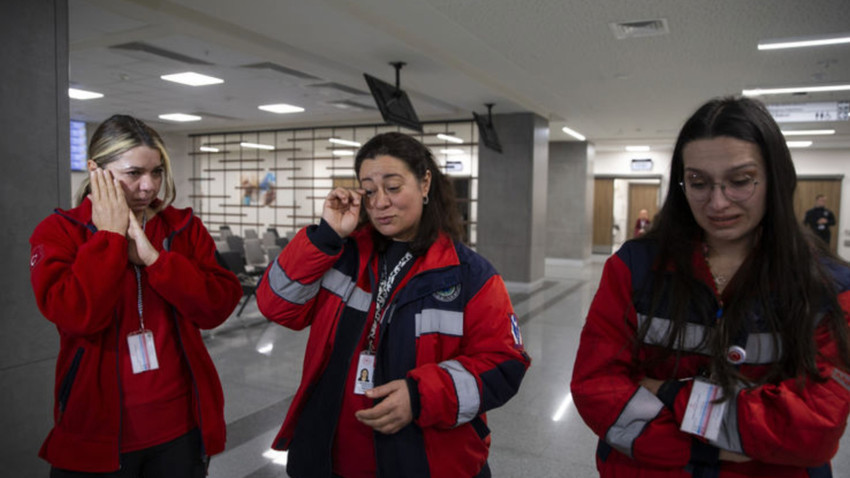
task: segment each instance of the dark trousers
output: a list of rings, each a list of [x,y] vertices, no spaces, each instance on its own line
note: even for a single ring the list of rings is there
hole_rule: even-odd
[[[120,459],[121,469],[115,472],[103,473],[80,472],[51,468],[50,478],[202,478],[206,476],[206,464],[201,455],[201,441],[199,429],[195,429],[184,435],[168,442],[144,449],[121,454]]]

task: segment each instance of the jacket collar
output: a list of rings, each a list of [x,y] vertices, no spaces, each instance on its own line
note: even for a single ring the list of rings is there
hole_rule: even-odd
[[[414,274],[424,271],[460,265],[460,262],[453,241],[448,235],[441,232],[437,239],[429,248],[423,257],[417,259],[411,271]],[[373,251],[374,243],[372,239],[373,227],[371,224],[367,224],[357,229],[351,236],[356,242],[361,255],[361,259],[365,261],[369,260]]]

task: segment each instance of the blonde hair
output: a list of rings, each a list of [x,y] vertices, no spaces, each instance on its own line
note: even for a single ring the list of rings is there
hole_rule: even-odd
[[[160,153],[163,170],[164,194],[158,210],[165,208],[173,202],[176,196],[176,190],[174,182],[170,159],[162,139],[156,131],[140,120],[128,115],[113,115],[98,126],[93,135],[88,150],[88,159],[96,163],[99,168],[103,168],[124,153],[139,146],[146,146],[156,150]],[[75,206],[79,206],[90,192],[90,180],[87,176],[82,182],[74,197]]]

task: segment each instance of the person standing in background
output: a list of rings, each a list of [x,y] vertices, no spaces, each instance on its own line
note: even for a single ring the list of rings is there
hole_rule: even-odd
[[[651,224],[648,211],[647,209],[640,209],[638,218],[635,223],[633,237],[639,237],[645,233],[648,229]]]
[[[213,239],[190,209],[179,210],[170,205],[176,195],[169,156],[159,134],[137,118],[118,114],[104,121],[95,131],[88,150],[89,176],[80,187],[72,210],[57,210],[38,225],[31,237],[31,281],[40,312],[57,327],[60,337],[54,396],[54,425],[38,454],[51,464],[50,478],[201,478],[206,476],[209,457],[224,450],[225,441],[224,398],[219,378],[199,331],[216,327],[228,318],[243,294],[237,277],[217,264]]]
[[[831,234],[830,227],[836,223],[834,214],[830,210],[826,208],[826,196],[822,194],[818,194],[815,199],[815,206],[805,213],[804,224],[808,226],[811,230],[827,244],[830,244],[831,238]]]

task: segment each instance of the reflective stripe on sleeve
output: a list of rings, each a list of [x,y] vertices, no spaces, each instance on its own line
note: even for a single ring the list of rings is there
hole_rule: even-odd
[[[639,386],[636,392],[629,401],[614,424],[609,429],[605,437],[605,441],[619,451],[633,458],[633,443],[648,423],[656,417],[664,406],[662,402],[646,388]]]
[[[371,301],[371,295],[367,292],[356,286],[355,282],[350,277],[335,269],[331,269],[323,277],[321,284],[325,289],[341,298],[350,307],[362,312],[368,311]]]
[[[302,305],[317,295],[321,285],[319,281],[309,284],[304,284],[289,278],[283,270],[279,263],[275,260],[272,264],[268,277],[271,290],[277,295],[283,299],[296,304]]]
[[[437,309],[424,309],[419,313],[415,314],[416,337],[423,335],[434,333],[459,337],[463,335],[463,312],[449,311]]]
[[[457,360],[447,360],[438,365],[449,373],[454,383],[458,401],[458,409],[457,426],[470,421],[477,416],[480,406],[480,395],[475,377],[469,372]]]

